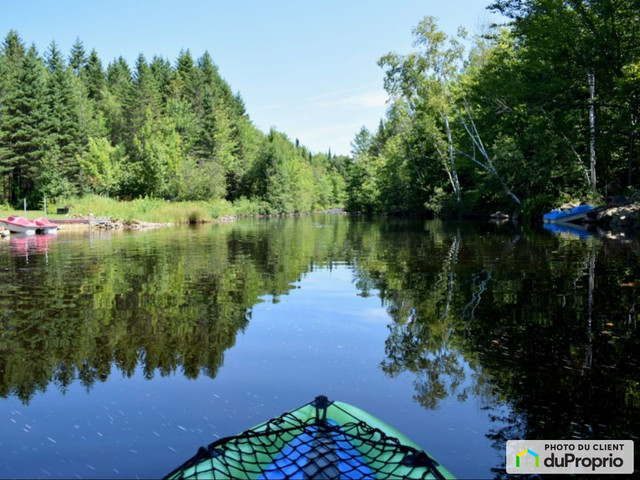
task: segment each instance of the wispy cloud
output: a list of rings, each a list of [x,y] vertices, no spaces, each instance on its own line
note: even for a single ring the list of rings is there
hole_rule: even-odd
[[[265,131],[271,127],[286,133],[293,139],[299,139],[301,143],[316,152],[326,151],[330,148],[334,154],[350,154],[352,140],[361,127],[374,128],[383,116],[388,96],[382,88],[372,84],[366,84],[353,88],[341,88],[327,91],[307,89],[308,95],[297,101],[274,98],[260,106],[253,117],[256,125]]]
[[[274,110],[287,106],[287,104],[283,102],[278,102],[280,103],[275,103],[262,106],[261,109],[261,110],[265,111]]]
[[[361,123],[351,123],[347,124],[333,124],[326,126],[318,126],[306,128],[299,133],[304,138],[309,139],[313,139],[325,137],[335,137],[341,134],[341,138],[351,140],[362,125]]]
[[[316,102],[315,105],[319,108],[338,108],[342,107],[347,108],[376,108],[383,107],[386,103],[388,97],[385,92],[369,92],[354,94],[339,98],[330,99],[323,101]]]

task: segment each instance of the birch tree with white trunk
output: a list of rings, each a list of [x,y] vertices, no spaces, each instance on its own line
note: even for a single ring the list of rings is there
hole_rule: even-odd
[[[381,58],[378,63],[384,69],[386,74],[384,85],[392,100],[401,98],[406,101],[412,115],[416,115],[419,111],[430,110],[441,119],[441,141],[434,141],[433,146],[437,152],[439,161],[446,174],[452,190],[458,201],[461,199],[461,189],[456,166],[456,152],[450,119],[454,110],[451,89],[456,85],[462,70],[464,51],[463,40],[467,34],[463,29],[459,30],[457,38],[448,36],[437,28],[434,17],[425,17],[412,31],[414,38],[413,45],[417,50],[407,55],[389,53]],[[439,146],[440,142],[447,145],[446,151]]]

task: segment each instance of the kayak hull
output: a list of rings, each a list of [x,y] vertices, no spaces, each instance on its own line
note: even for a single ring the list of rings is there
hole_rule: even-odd
[[[454,478],[452,474],[402,433],[361,409],[343,402],[329,401],[323,396],[312,402],[252,428],[236,436],[221,439],[205,448],[201,448],[196,455],[168,475],[167,479],[198,478],[268,479],[301,478],[346,478],[351,479],[394,478]]]

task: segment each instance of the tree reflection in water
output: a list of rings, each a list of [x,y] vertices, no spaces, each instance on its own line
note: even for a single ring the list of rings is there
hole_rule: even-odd
[[[637,243],[615,243],[593,239],[585,240],[516,235],[470,234],[429,230],[430,234],[403,249],[408,257],[387,263],[378,282],[393,320],[386,346],[387,359],[382,362],[382,369],[392,376],[407,371],[415,376],[416,400],[427,408],[436,408],[440,401],[454,395],[463,400],[471,392],[482,398],[497,427],[489,434],[497,451],[503,451],[506,440],[518,438],[594,438],[637,439],[640,423],[639,346],[636,279],[640,277]],[[506,418],[498,407],[505,404],[511,408]],[[437,260],[421,253],[438,251]],[[506,474],[501,467],[493,471],[498,477]],[[447,252],[442,246],[448,241],[451,246]]]
[[[113,374],[113,368],[130,377],[139,365],[147,378],[180,372],[191,379],[203,374],[214,378],[222,365],[225,351],[234,345],[237,334],[249,326],[253,306],[267,298],[274,302],[292,288],[291,284],[313,269],[339,263],[353,266],[354,282],[362,295],[379,294],[391,318],[382,370],[391,377],[407,372],[414,376],[415,399],[426,408],[435,409],[442,400],[453,395],[462,402],[471,395],[481,398],[497,427],[489,434],[499,452],[510,438],[637,438],[640,427],[640,349],[637,308],[640,272],[640,248],[636,242],[620,243],[597,239],[572,239],[503,227],[392,219],[378,221],[329,216],[216,226],[214,235],[207,229],[115,236],[65,244],[62,238],[49,243],[45,255],[0,254],[0,363],[0,396],[17,396],[25,403],[52,383],[64,391],[74,380],[89,388]]]

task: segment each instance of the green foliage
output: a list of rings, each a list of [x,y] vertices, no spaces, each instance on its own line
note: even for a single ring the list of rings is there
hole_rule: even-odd
[[[639,8],[634,0],[584,2],[556,0],[501,1],[491,5],[511,20],[510,28],[486,30],[464,53],[464,43],[439,31],[433,18],[425,17],[414,30],[414,50],[407,54],[388,53],[377,62],[385,70],[385,87],[392,101],[377,133],[360,132],[354,141],[354,162],[346,177],[347,208],[360,211],[399,212],[448,214],[483,213],[520,210],[524,217],[538,218],[544,211],[532,212],[532,208],[545,208],[550,197],[556,205],[563,196],[598,199],[608,183],[637,188],[640,177],[640,164],[637,160],[638,143],[640,48],[635,31]],[[596,79],[592,99],[590,78]],[[592,111],[595,128],[589,122]]]
[[[47,149],[46,140],[40,133],[41,124],[46,121],[45,92],[45,73],[43,65],[38,61],[36,50],[32,47],[23,58],[15,78],[16,84],[6,89],[3,101],[3,120],[0,132],[0,140],[2,155],[2,168],[5,196],[12,204],[19,199],[25,197],[28,192],[33,189],[35,178],[40,168],[42,160]]]
[[[448,201],[451,197],[440,187],[436,187],[433,192],[428,198],[425,202],[423,206],[425,211],[432,214],[436,216],[440,216],[443,212],[447,211],[447,207]]]
[[[241,197],[234,202],[234,211],[237,216],[246,217],[251,217],[268,214],[270,210],[269,206],[266,202],[262,201],[258,201],[249,199],[245,197]]]
[[[117,192],[122,180],[122,166],[126,161],[123,147],[113,147],[107,138],[96,138],[90,137],[88,143],[88,147],[83,156],[78,156],[78,161],[81,167],[84,178],[90,192],[109,196],[110,192]]]
[[[92,194],[87,194],[81,197],[69,196],[48,199],[60,205],[72,205],[72,210],[74,214],[86,216],[90,214],[102,218],[107,217],[127,222],[131,222],[135,220],[149,222],[182,224],[208,222],[224,217],[250,217],[283,213],[274,209],[274,207],[265,201],[243,197],[231,202],[224,199],[216,198],[207,201],[197,200],[189,200],[171,201],[148,197],[139,198],[129,201],[122,201],[112,197]],[[40,205],[42,198],[34,200],[34,205]],[[0,210],[11,211],[9,207]]]
[[[264,140],[253,167],[247,172],[246,177],[251,191],[255,192],[258,199],[268,204],[270,213],[301,212],[308,211],[315,207],[325,206],[331,199],[331,181],[323,177],[327,176],[327,168],[320,159],[315,164],[306,160],[304,152],[294,146],[286,136],[272,129],[269,134]]]
[[[521,210],[521,215],[525,221],[531,221],[540,219],[540,212],[547,212],[556,207],[557,199],[556,197],[550,194],[542,194],[527,198],[523,203]]]
[[[233,92],[207,52],[195,62],[188,49],[181,52],[173,68],[166,59],[154,57],[150,63],[140,54],[132,70],[121,56],[104,68],[94,49],[88,54],[79,38],[72,46],[68,64],[54,41],[41,58],[33,47],[27,51],[17,33],[11,30],[5,39],[0,54],[0,198],[15,204],[25,197],[36,199],[44,195],[56,197],[85,193],[94,193],[128,199],[147,197],[188,201],[223,199],[232,201],[245,197],[260,210],[277,213],[301,211],[338,205],[344,201],[344,185],[339,166],[324,154],[313,155],[301,146],[296,147],[283,135],[274,131],[267,137],[251,123],[239,94]]]
[[[377,158],[366,155],[361,155],[346,164],[346,170],[345,191],[347,196],[346,209],[352,212],[372,213],[377,210],[379,188],[377,184],[377,175],[378,165]]]
[[[216,162],[207,162],[200,166],[194,158],[189,158],[184,161],[179,172],[180,178],[180,183],[177,198],[180,200],[197,200],[202,199],[206,200],[219,198],[223,198],[225,194],[225,177],[223,167]]]

